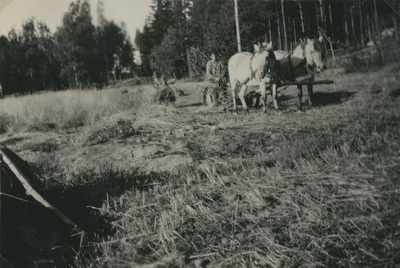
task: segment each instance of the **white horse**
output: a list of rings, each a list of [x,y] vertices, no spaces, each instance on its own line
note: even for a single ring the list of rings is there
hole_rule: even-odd
[[[309,79],[311,82],[314,78],[314,71],[309,70],[312,68],[318,73],[326,68],[322,59],[322,35],[317,39],[307,39],[299,44],[292,53],[281,51],[274,51],[275,56],[277,61],[279,61],[277,65],[278,72],[277,77],[285,81],[299,81]],[[303,95],[302,90],[302,85],[297,85],[299,102],[298,108],[302,111],[302,104],[301,100]],[[313,86],[308,84],[309,106],[312,106],[313,90]]]
[[[322,54],[323,50],[322,45],[323,37],[321,36],[317,39],[311,39],[307,38],[305,41],[301,40],[300,44],[296,47],[292,54],[284,51],[278,50],[274,52],[276,59],[280,61],[290,55],[293,61],[292,64],[298,66],[296,65],[305,60],[309,66],[315,66],[317,71],[318,72],[323,71],[325,68],[322,58]]]
[[[240,88],[239,97],[246,112],[248,109],[244,98],[246,90],[249,86],[259,86],[261,93],[261,100],[263,107],[263,112],[266,112],[266,82],[270,82],[270,78],[265,76],[266,72],[267,72],[268,58],[272,52],[272,42],[268,44],[258,45],[254,45],[255,53],[253,54],[246,52],[239,52],[231,57],[228,63],[228,69],[234,108],[235,112],[237,111],[236,98],[236,91],[237,83],[240,83]],[[271,86],[274,95],[272,96],[276,96],[276,84]],[[278,109],[276,98],[274,97],[274,101],[275,109]]]

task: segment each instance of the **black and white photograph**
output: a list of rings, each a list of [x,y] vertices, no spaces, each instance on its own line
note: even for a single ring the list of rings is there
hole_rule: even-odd
[[[0,268],[7,268],[123,268],[254,268],[400,268],[400,0],[0,0]]]

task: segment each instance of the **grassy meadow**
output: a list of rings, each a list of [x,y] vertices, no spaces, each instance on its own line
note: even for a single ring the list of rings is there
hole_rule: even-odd
[[[155,91],[151,85],[124,85],[97,91],[79,91],[51,92],[29,96],[0,99],[0,141],[29,162],[38,180],[37,187],[46,199],[89,233],[84,245],[73,257],[73,267],[400,267],[400,99],[399,64],[391,64],[373,72],[345,73],[340,69],[327,70],[316,79],[334,79],[334,85],[319,85],[314,88],[314,107],[303,112],[296,112],[297,91],[295,86],[280,90],[279,99],[283,111],[275,113],[270,102],[267,115],[254,108],[248,113],[233,113],[224,105],[213,109],[202,106],[202,83],[178,82],[171,86],[185,92],[174,105],[160,105],[150,102]],[[308,102],[305,88],[303,101]]]

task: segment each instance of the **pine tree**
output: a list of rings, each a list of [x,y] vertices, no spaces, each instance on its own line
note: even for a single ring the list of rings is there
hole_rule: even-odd
[[[69,11],[63,16],[63,25],[56,31],[56,40],[59,54],[58,54],[61,64],[61,76],[68,85],[77,87],[88,86],[94,79],[98,78],[98,71],[96,67],[98,64],[98,58],[95,57],[98,51],[93,49],[96,45],[95,32],[95,28],[92,22],[92,18],[90,14],[90,4],[85,0],[81,3],[79,0],[70,4]]]

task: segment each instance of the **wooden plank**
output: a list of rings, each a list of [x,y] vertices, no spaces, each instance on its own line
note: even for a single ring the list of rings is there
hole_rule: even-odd
[[[328,84],[332,84],[335,82],[331,80],[320,80],[318,81],[292,81],[288,82],[284,81],[282,86],[291,85],[313,85]]]
[[[304,80],[312,78],[312,75],[310,74],[305,75],[300,77],[295,78],[296,81],[304,81]]]
[[[85,235],[84,231],[78,226],[74,223],[65,215],[48,202],[35,190],[31,186],[28,181],[23,174],[13,162],[8,157],[0,148],[0,154],[2,154],[4,163],[7,164],[10,169],[21,183],[25,189],[28,195],[30,195],[37,201],[44,206],[49,209],[64,222],[68,225],[72,227],[72,231],[77,235],[81,235],[81,243],[82,245],[84,235]]]

